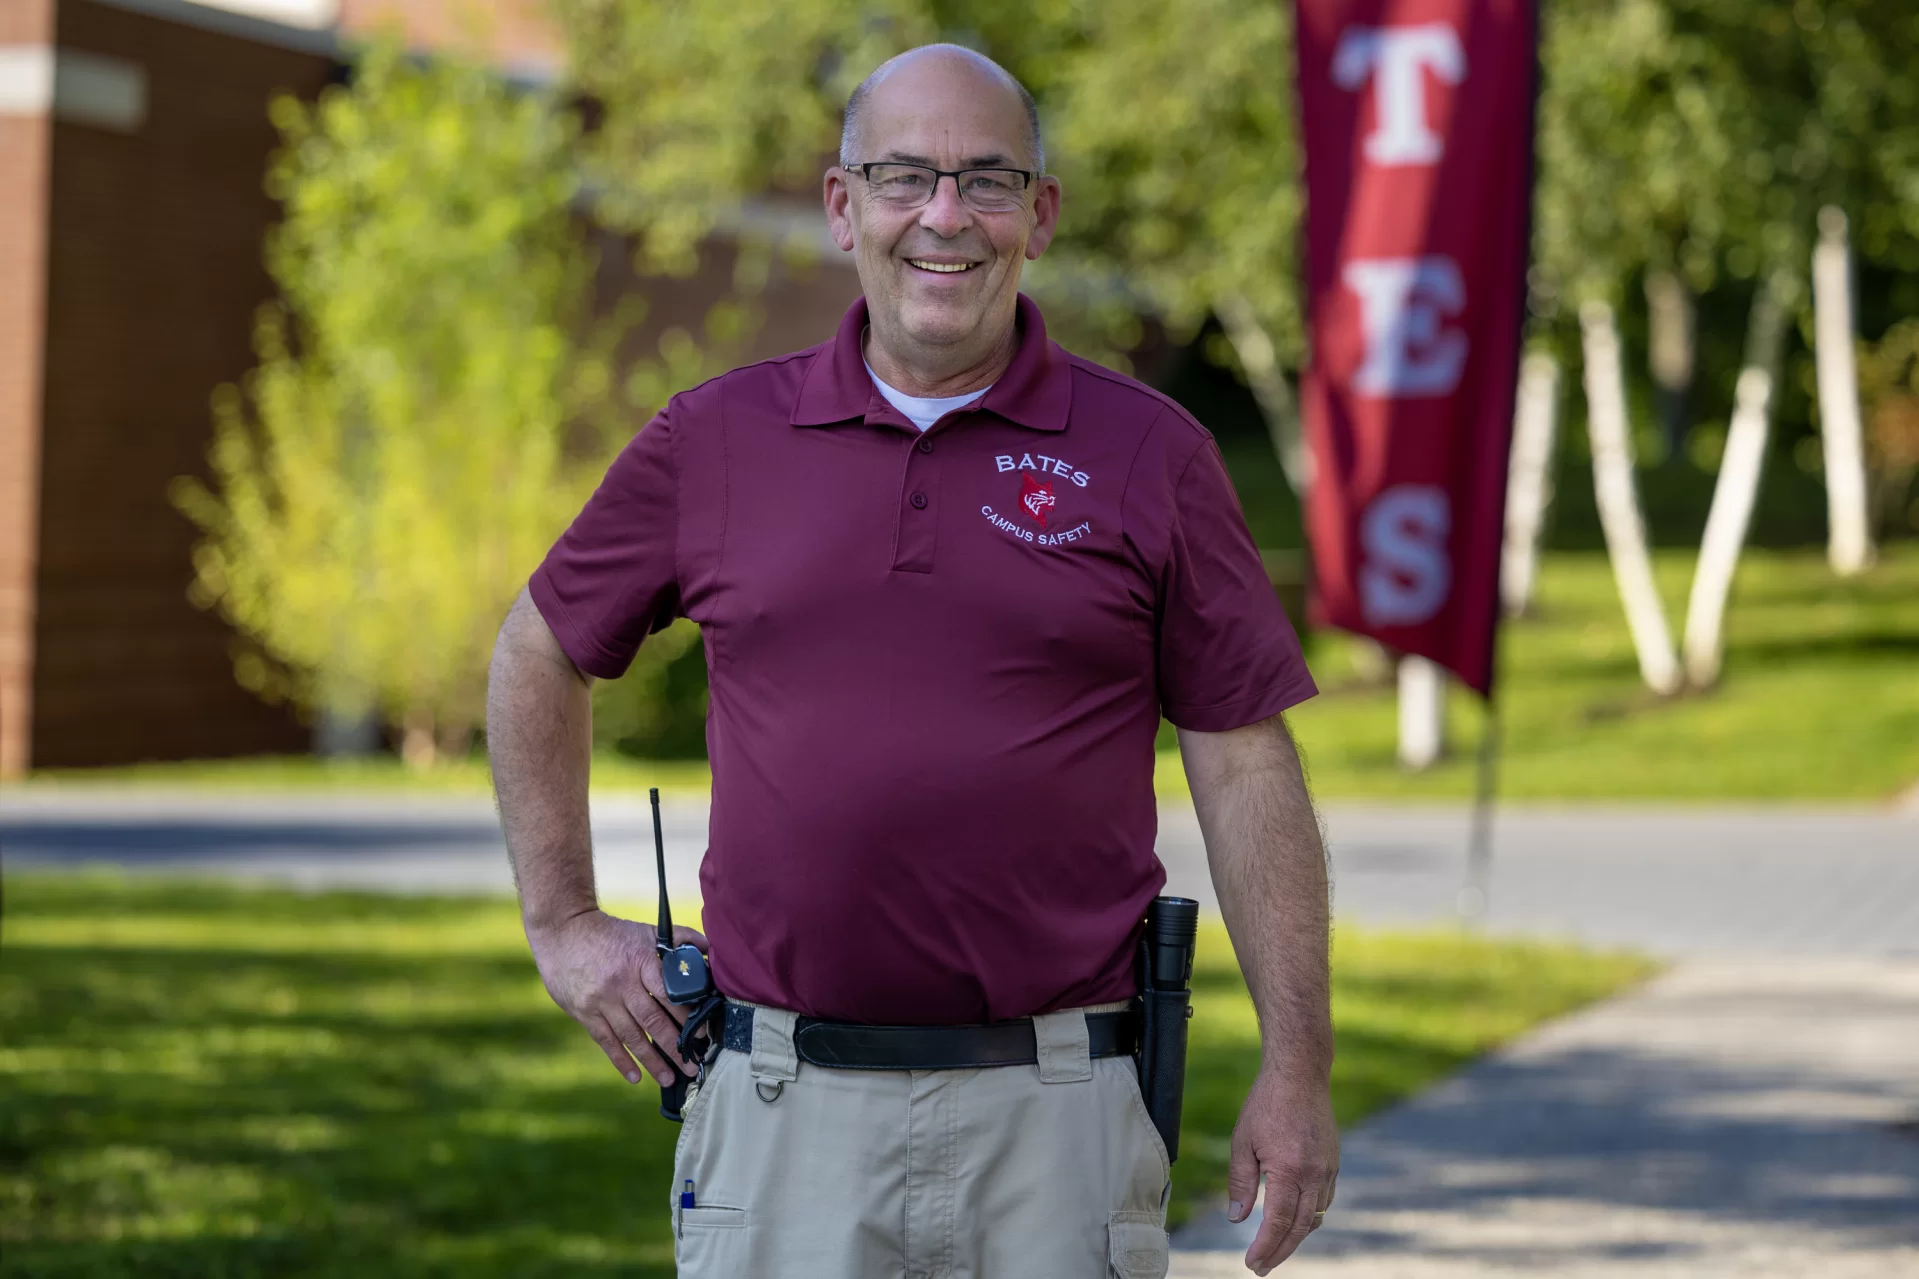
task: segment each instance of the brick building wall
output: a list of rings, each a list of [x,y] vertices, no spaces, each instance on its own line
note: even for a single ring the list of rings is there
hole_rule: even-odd
[[[276,211],[261,187],[265,160],[276,140],[265,110],[274,93],[315,94],[335,72],[321,45],[307,53],[88,0],[59,0],[56,37],[59,47],[136,68],[145,81],[143,118],[114,127],[57,117],[51,126],[39,522],[32,705],[32,765],[46,767],[304,748],[307,734],[285,711],[264,705],[234,682],[228,629],[186,601],[194,529],[167,500],[167,486],[176,475],[205,473],[212,388],[240,377],[253,363],[250,341],[254,312],[272,293],[259,248]]]
[[[53,0],[9,0],[0,6],[0,55],[6,58],[4,73],[16,83],[13,98],[0,113],[0,226],[0,777],[19,772],[28,756],[31,700],[34,576],[37,553],[43,305],[45,294],[46,185],[50,140],[50,103],[35,102],[29,83],[53,38]]]

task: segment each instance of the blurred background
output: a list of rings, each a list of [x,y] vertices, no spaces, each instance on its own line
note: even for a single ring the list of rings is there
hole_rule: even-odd
[[[620,447],[671,394],[737,364],[825,341],[859,285],[826,234],[817,191],[849,89],[894,51],[945,38],[987,51],[1033,88],[1066,199],[1061,238],[1027,278],[1057,338],[1172,395],[1213,432],[1324,694],[1290,716],[1326,810],[1338,905],[1339,1111],[1357,1130],[1351,1231],[1330,1230],[1300,1264],[1381,1274],[1423,1263],[1685,1273],[1919,1274],[1919,975],[1919,18],[1903,0],[1543,0],[1522,486],[1531,516],[1509,531],[1492,873],[1485,898],[1460,899],[1489,712],[1364,640],[1307,629],[1297,450],[1300,184],[1289,6],[1262,0],[829,3],[824,0],[5,0],[0,5],[0,846],[7,873],[0,965],[0,1239],[12,1274],[671,1273],[663,1186],[673,1133],[546,1001],[519,940],[484,769],[484,673],[498,619]],[[652,889],[643,788],[666,787],[675,890],[691,895],[705,832],[705,665],[696,629],[680,623],[595,694],[597,855],[609,897],[642,902]],[[1196,1064],[1173,1209],[1190,1274],[1232,1241],[1211,1213],[1234,1111],[1257,1061],[1256,1030],[1223,932],[1204,938]],[[1169,730],[1161,739],[1162,853],[1173,889],[1213,900]],[[1694,624],[1709,511],[1752,501],[1713,621]],[[1633,601],[1601,508],[1624,500],[1651,558],[1654,599]],[[1594,439],[1622,411],[1628,488],[1595,483]],[[1754,367],[1777,386],[1757,425],[1739,426],[1734,387]],[[1468,1150],[1489,1169],[1471,1195],[1419,1171]],[[1628,606],[1671,618],[1666,678]],[[1722,466],[1742,430],[1758,465]]]

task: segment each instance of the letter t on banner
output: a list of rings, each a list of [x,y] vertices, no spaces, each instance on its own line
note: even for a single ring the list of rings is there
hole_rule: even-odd
[[[1302,407],[1316,474],[1307,502],[1307,526],[1315,562],[1314,618],[1437,662],[1478,692],[1490,696],[1508,462],[1529,248],[1537,26],[1533,0],[1297,0],[1296,41],[1307,191],[1306,280],[1312,358],[1302,380]]]

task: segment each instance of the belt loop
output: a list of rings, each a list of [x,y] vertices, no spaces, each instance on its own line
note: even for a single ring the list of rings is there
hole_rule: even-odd
[[[1043,1083],[1058,1083],[1090,1080],[1093,1076],[1086,1016],[1083,1010],[1073,1009],[1033,1017],[1039,1076]]]
[[[793,1037],[797,1014],[791,1011],[760,1006],[754,1009],[752,1050],[750,1056],[750,1069],[755,1080],[788,1081],[796,1079],[798,1060],[794,1046]]]

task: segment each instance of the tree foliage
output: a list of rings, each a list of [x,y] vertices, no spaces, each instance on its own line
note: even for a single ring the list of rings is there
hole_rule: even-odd
[[[206,534],[195,552],[195,601],[220,610],[251,644],[238,663],[243,682],[311,709],[380,713],[407,726],[410,756],[430,759],[433,740],[456,746],[482,719],[486,662],[498,620],[534,565],[595,483],[610,453],[598,416],[608,381],[605,355],[581,340],[592,264],[571,207],[580,183],[571,156],[577,129],[546,96],[513,91],[486,71],[452,62],[412,64],[390,43],[367,52],[350,87],[332,88],[313,106],[283,97],[272,109],[283,140],[268,180],[286,215],[267,243],[267,263],[282,296],[258,316],[256,370],[216,396],[211,486],[183,479],[175,500]]]
[[[597,215],[635,238],[643,267],[690,268],[700,241],[733,216],[746,198],[787,189],[815,199],[820,172],[837,148],[841,105],[854,86],[884,57],[937,35],[916,0],[836,5],[832,0],[691,0],[557,0],[553,8],[567,39],[569,69],[578,87],[604,107],[586,161],[598,194]]]
[[[1618,304],[1633,270],[1651,262],[1682,266],[1696,289],[1710,284],[1727,224],[1722,187],[1739,145],[1728,133],[1726,62],[1711,45],[1673,32],[1671,6],[1660,0],[1560,0],[1547,7],[1542,33],[1543,80],[1539,105],[1535,248],[1537,289]]]
[[[1724,272],[1743,279],[1805,269],[1820,206],[1837,203],[1854,218],[1856,246],[1865,260],[1908,269],[1919,260],[1919,15],[1901,0],[1552,0],[1544,6],[1536,254],[1543,284],[1579,299],[1618,301],[1635,272],[1648,268],[1681,270],[1696,291],[1712,287]]]
[[[1181,334],[1191,334],[1227,296],[1244,300],[1284,357],[1297,359],[1303,340],[1296,267],[1302,196],[1294,121],[1290,6],[1241,0],[1199,0],[1175,7],[1139,0],[1086,7],[1049,73],[1035,74],[1042,87],[1070,204],[1055,271],[1063,277],[1124,283],[1103,293],[1142,301]]]
[[[1919,498],[1907,499],[1919,470],[1919,316],[1895,324],[1878,342],[1859,344],[1860,381],[1867,414],[1866,445],[1871,484],[1871,510],[1876,535],[1883,537],[1904,526],[1919,532]]]

